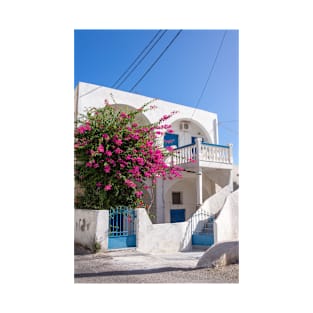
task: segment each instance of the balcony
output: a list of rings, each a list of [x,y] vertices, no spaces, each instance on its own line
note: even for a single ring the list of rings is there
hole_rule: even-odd
[[[180,147],[174,150],[174,154],[171,161],[173,165],[177,165],[182,166],[188,168],[201,167],[218,168],[227,169],[231,169],[233,164],[232,149],[232,145],[223,146],[223,145],[210,144],[205,142],[201,142],[201,139],[197,139],[195,144],[191,144]]]

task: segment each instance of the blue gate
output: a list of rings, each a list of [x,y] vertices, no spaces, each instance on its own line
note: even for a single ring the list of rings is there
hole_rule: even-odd
[[[202,211],[197,211],[193,216],[191,220],[192,226],[191,224],[192,238],[192,245],[203,246],[210,246],[214,244],[214,217],[206,212]]]
[[[125,207],[117,207],[119,208],[110,209],[109,216],[109,232],[108,249],[118,249],[132,247],[136,247],[136,239],[135,222],[136,214],[135,210]]]

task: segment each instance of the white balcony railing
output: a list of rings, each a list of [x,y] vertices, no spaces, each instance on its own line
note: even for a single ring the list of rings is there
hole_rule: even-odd
[[[232,145],[225,146],[221,145],[211,144],[203,142],[196,142],[196,144],[185,145],[174,150],[174,155],[172,159],[172,165],[180,165],[190,163],[199,163],[199,161],[211,162],[227,164],[233,164],[232,155]]]

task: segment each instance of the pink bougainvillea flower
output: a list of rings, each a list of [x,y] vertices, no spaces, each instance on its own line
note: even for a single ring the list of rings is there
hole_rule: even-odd
[[[142,196],[143,192],[141,191],[136,191],[135,194],[137,198],[140,198]]]
[[[126,179],[125,182],[125,183],[128,187],[133,188],[137,187],[137,185],[133,182],[130,180]]]
[[[116,165],[116,163],[113,159],[109,159],[107,162],[114,166]]]
[[[104,152],[104,148],[102,144],[100,144],[98,148],[98,152],[99,152],[103,153]]]
[[[82,134],[86,131],[85,130],[84,126],[81,126],[77,128],[78,132],[78,133]]]
[[[121,142],[123,141],[119,139],[116,139],[112,141],[118,146],[121,146],[123,142]]]
[[[143,166],[145,162],[143,158],[141,157],[137,157],[136,160],[139,165]]]
[[[135,140],[139,140],[140,137],[138,135],[134,135],[132,134],[130,135],[131,139]]]
[[[128,118],[128,116],[125,112],[121,112],[120,115],[121,118]]]
[[[91,196],[88,206],[93,206],[97,207],[97,199],[102,195],[99,189],[103,192],[107,192],[106,195],[108,205],[119,205],[119,202],[131,203],[135,206],[139,204],[142,198],[144,189],[153,188],[157,179],[176,178],[180,176],[180,169],[167,163],[167,157],[173,153],[171,148],[165,149],[158,146],[156,139],[166,132],[173,133],[171,126],[166,124],[166,120],[169,120],[174,112],[163,116],[163,118],[156,123],[143,126],[139,125],[135,118],[142,112],[146,112],[149,108],[150,103],[143,106],[138,110],[134,109],[132,113],[120,111],[111,105],[106,100],[104,108],[95,109],[91,109],[86,116],[87,118],[80,121],[80,126],[75,129],[75,152],[80,159],[84,162],[79,166],[75,177],[79,178],[82,187],[89,187],[92,182],[94,187],[90,192],[95,192],[94,197],[94,201]],[[123,196],[124,200],[117,199],[116,195],[111,190],[115,190],[115,188],[123,190]],[[104,183],[109,177],[112,181]]]
[[[108,165],[105,165],[104,168],[104,172],[106,173],[110,173],[111,169],[112,168]]]
[[[106,185],[104,188],[105,191],[108,191],[112,189],[112,185],[108,184],[110,185]]]
[[[169,133],[173,133],[175,132],[171,129],[168,129],[167,132]]]
[[[117,148],[114,150],[116,154],[120,154],[124,151],[119,148]]]

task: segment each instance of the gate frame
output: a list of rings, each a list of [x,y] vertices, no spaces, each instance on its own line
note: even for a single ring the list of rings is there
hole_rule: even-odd
[[[203,210],[199,210],[194,213],[194,214],[191,219],[191,237],[192,245],[197,246],[211,246],[213,245],[215,241],[214,234],[214,223],[215,219],[213,214],[210,214],[210,213]],[[206,233],[202,231],[207,223],[211,224],[212,228],[210,232]]]
[[[137,246],[136,241],[136,219],[137,217],[135,209],[130,208],[126,206],[120,206],[115,208],[111,208],[109,211],[108,228],[109,226],[108,239],[108,250],[116,249],[120,249],[133,248]],[[112,228],[118,228],[115,230]]]

